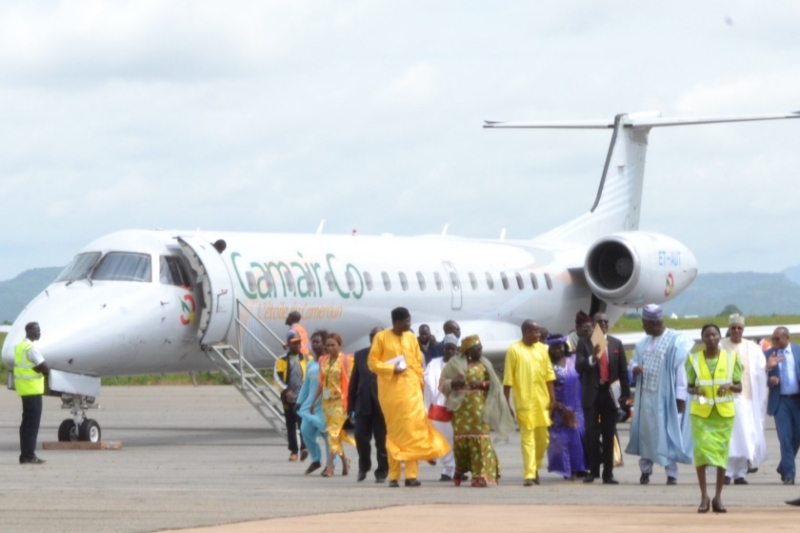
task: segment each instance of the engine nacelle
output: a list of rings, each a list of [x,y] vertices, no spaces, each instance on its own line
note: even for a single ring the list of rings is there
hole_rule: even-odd
[[[677,296],[691,284],[697,275],[697,264],[695,256],[685,245],[670,237],[654,233],[636,231],[616,233],[602,238],[591,246],[587,254],[584,269],[587,281],[593,293],[608,303],[623,307],[639,307],[652,303],[660,304]]]

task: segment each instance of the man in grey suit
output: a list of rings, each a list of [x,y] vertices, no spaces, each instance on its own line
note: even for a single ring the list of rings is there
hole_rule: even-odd
[[[788,328],[779,327],[774,330],[772,338],[772,348],[766,350],[769,394],[768,398],[767,413],[774,417],[780,445],[781,459],[778,470],[784,485],[794,485],[796,472],[795,458],[800,447],[800,344],[791,344]]]

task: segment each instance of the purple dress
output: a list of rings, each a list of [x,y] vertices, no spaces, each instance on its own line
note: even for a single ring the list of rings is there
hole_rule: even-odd
[[[554,365],[556,379],[554,384],[556,400],[575,413],[578,427],[572,428],[568,427],[563,424],[561,413],[557,410],[553,413],[553,423],[549,429],[550,440],[547,452],[548,458],[548,472],[555,472],[565,477],[569,477],[576,473],[586,471],[586,458],[584,448],[585,433],[584,414],[581,405],[581,390],[580,375],[575,368],[576,355],[572,354],[566,357],[566,367]]]

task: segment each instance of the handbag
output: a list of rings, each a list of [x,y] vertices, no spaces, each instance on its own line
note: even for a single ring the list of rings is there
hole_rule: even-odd
[[[432,420],[443,422],[451,422],[451,412],[447,410],[445,406],[431,404],[428,411],[428,417]]]

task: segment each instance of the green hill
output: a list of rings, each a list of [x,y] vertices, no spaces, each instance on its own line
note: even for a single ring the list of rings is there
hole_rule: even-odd
[[[25,271],[13,279],[0,282],[0,323],[14,321],[24,307],[39,293],[46,288],[61,271],[64,267],[51,267],[47,268],[38,268]]]
[[[683,293],[663,306],[665,312],[669,314],[674,313],[680,316],[690,315],[713,316],[721,312],[726,305],[731,304],[735,305],[747,315],[800,314],[800,285],[792,281],[783,273],[770,274],[747,272],[738,273],[716,273],[700,274],[692,285]]]

